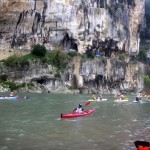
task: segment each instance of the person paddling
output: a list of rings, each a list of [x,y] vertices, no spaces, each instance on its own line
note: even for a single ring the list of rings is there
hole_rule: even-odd
[[[141,96],[140,93],[137,93],[136,97],[136,101],[140,102],[139,101],[141,100]]]
[[[80,113],[82,113],[84,109],[83,108],[82,104],[79,104],[78,107],[73,110],[73,112]]]
[[[101,94],[97,97],[97,101],[103,100],[102,99],[102,94]]]
[[[10,98],[11,97],[15,96],[14,92],[11,92],[10,94]]]
[[[93,100],[97,100],[97,99],[96,95],[93,95]]]

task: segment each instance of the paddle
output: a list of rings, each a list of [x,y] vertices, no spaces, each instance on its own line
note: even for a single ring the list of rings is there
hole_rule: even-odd
[[[86,102],[86,104],[84,106],[84,107],[89,105],[90,103],[90,101]]]
[[[145,141],[135,141],[134,143],[137,149],[139,147],[137,146],[150,147],[150,143]]]

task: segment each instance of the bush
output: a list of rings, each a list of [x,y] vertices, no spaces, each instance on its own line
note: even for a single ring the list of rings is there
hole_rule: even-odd
[[[0,82],[6,82],[7,80],[7,75],[1,75],[0,78]]]
[[[150,77],[148,76],[144,76],[144,85],[146,88],[150,88]]]
[[[68,52],[68,54],[71,58],[72,57],[78,56],[78,53],[75,51],[71,51],[73,52]]]
[[[17,90],[19,87],[18,85],[12,82],[5,82],[4,84],[8,86],[9,87],[11,91]]]
[[[27,65],[29,65],[28,59],[26,59],[26,58],[15,55],[9,57],[5,60],[3,60],[4,64],[9,67],[14,68],[18,68],[22,69]]]
[[[147,58],[147,55],[145,50],[140,50],[142,51],[139,51],[138,57],[140,61],[144,61],[145,62]]]
[[[64,69],[66,66],[68,58],[68,55],[66,53],[59,51],[53,51],[49,53],[47,57],[49,63],[53,65],[57,68],[60,69]]]
[[[38,44],[36,45],[34,45],[32,50],[31,53],[32,54],[39,57],[44,57],[46,54],[46,50],[45,46]]]
[[[118,59],[121,60],[125,60],[125,56],[124,53],[119,53],[118,55]]]
[[[88,49],[85,54],[86,54],[87,58],[94,59],[95,55],[95,53],[90,49]]]

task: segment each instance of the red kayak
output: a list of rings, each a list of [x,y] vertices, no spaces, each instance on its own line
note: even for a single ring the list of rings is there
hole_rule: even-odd
[[[85,116],[91,114],[95,111],[95,108],[91,109],[93,110],[86,110],[81,113],[77,113],[75,112],[67,114],[61,114],[61,118],[63,119],[72,118]]]
[[[138,150],[150,150],[150,147],[148,147],[138,146]]]
[[[150,150],[150,143],[146,141],[135,141],[134,143],[137,149],[138,150]]]

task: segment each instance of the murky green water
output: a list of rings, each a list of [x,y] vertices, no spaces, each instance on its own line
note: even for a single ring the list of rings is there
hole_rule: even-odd
[[[137,140],[145,140],[150,141],[150,103],[147,102],[140,104],[131,103],[134,99],[134,97],[129,95],[129,102],[121,103],[117,103],[113,102],[114,99],[112,95],[106,95],[105,98],[108,98],[108,101],[100,102],[94,102],[85,108],[89,109],[95,107],[96,111],[92,115],[85,117],[70,119],[60,120],[60,113],[66,113],[70,112],[80,103],[85,104],[87,99],[90,99],[92,95],[68,95],[46,94],[29,94],[25,96],[30,96],[30,100],[9,101],[11,100],[0,101],[0,150],[78,150],[135,150],[134,144],[133,142]]]

